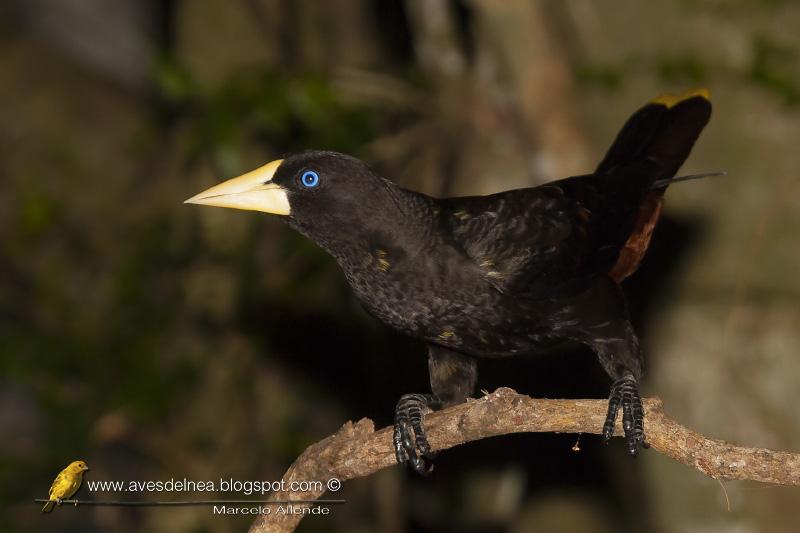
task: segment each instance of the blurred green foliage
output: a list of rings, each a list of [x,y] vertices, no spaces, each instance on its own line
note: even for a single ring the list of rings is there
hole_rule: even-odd
[[[644,71],[650,73],[661,82],[676,86],[697,84],[707,82],[709,68],[703,58],[701,53],[693,50],[687,50],[677,53],[660,54],[652,57],[642,57],[634,56],[615,62],[601,62],[583,61],[576,64],[573,73],[577,83],[587,88],[596,88],[613,92],[622,88],[626,80]]]
[[[609,90],[616,90],[621,88],[626,75],[626,70],[621,65],[617,65],[606,63],[594,63],[585,61],[576,65],[574,69],[574,75],[576,80],[579,84],[588,88],[593,87]]]
[[[702,59],[701,55],[693,51],[686,51],[681,53],[661,56],[656,60],[656,69],[658,77],[665,82],[677,85],[682,84],[693,84],[704,83],[707,78],[708,68]]]
[[[750,79],[765,89],[776,95],[787,105],[795,105],[800,103],[800,55],[793,47],[780,43],[765,35],[758,35],[753,40],[753,53],[749,71]]]
[[[236,150],[244,144],[258,142],[282,153],[306,149],[311,146],[344,152],[357,152],[375,133],[375,116],[378,110],[346,104],[339,98],[328,75],[312,72],[289,72],[266,68],[249,68],[233,74],[219,86],[211,88],[202,86],[185,66],[175,60],[161,58],[157,63],[155,80],[167,104],[193,115],[194,155],[206,154],[210,150],[220,168],[227,173],[238,172]]]

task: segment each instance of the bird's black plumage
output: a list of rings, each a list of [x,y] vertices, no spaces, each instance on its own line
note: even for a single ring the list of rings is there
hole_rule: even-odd
[[[661,98],[643,107],[628,120],[595,172],[534,187],[481,196],[438,199],[405,189],[381,177],[356,158],[332,152],[310,151],[277,162],[260,190],[281,195],[278,209],[290,224],[335,257],[357,297],[373,316],[396,330],[428,343],[432,394],[413,394],[402,397],[396,410],[395,443],[398,459],[423,472],[430,467],[430,452],[422,423],[423,410],[460,402],[472,393],[476,380],[475,359],[533,353],[555,341],[572,340],[591,346],[614,382],[604,434],[610,438],[618,407],[622,406],[628,449],[633,454],[645,443],[638,386],[642,371],[641,354],[618,283],[637,269],[661,210],[662,193],[687,156],[710,116],[711,106],[705,93],[695,93],[684,98]],[[200,203],[213,203],[218,194],[205,196]]]

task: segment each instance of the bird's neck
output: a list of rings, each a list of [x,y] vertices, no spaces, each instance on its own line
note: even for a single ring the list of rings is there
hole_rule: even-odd
[[[423,194],[407,190],[387,181],[384,193],[373,199],[369,215],[361,218],[359,226],[354,227],[318,243],[335,258],[349,278],[376,267],[379,271],[388,272],[434,246],[436,218],[433,199]]]

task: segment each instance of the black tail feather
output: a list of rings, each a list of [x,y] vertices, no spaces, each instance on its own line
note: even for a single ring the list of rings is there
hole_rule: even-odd
[[[672,97],[660,97],[640,109],[631,116],[625,124],[597,169],[595,174],[609,174],[622,167],[646,161],[654,164],[652,175],[648,176],[653,182],[671,179],[688,156],[700,133],[710,119],[711,107],[707,91],[702,90],[691,92],[684,96]]]

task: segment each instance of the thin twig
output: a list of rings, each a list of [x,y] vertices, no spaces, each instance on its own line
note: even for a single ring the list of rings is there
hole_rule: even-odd
[[[429,414],[424,421],[433,451],[446,449],[468,442],[505,434],[528,432],[600,433],[608,406],[606,400],[560,400],[534,399],[507,388],[501,388],[483,398]],[[646,412],[645,427],[648,442],[653,450],[694,468],[714,479],[748,480],[787,485],[800,485],[800,454],[766,449],[741,447],[719,440],[706,437],[679,424],[664,414],[661,400],[649,397],[644,402]],[[356,423],[348,422],[338,432],[307,448],[290,467],[284,476],[285,481],[327,480],[334,478],[340,481],[366,476],[396,463],[391,440],[392,427],[375,432],[372,420],[363,419]],[[304,515],[300,514],[260,515],[249,529],[254,533],[284,533],[294,531]],[[275,492],[269,499],[315,500],[325,494],[325,489],[306,492]],[[621,427],[618,421],[616,435],[621,434]]]

